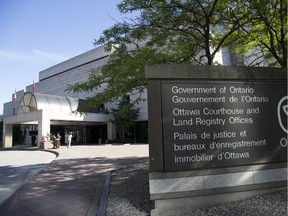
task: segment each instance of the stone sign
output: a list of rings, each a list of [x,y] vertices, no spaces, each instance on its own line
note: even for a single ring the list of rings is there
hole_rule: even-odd
[[[282,162],[286,160],[287,132],[287,110],[286,82],[212,82],[178,81],[165,81],[161,82],[162,102],[164,164],[165,170],[184,170],[198,168],[267,163],[270,162]]]
[[[145,67],[145,75],[147,79],[149,128],[149,183],[150,197],[155,203],[155,209],[151,210],[151,215],[174,215],[190,210],[217,205],[238,200],[273,191],[286,190],[287,186],[287,140],[288,130],[287,126],[288,110],[287,81],[287,70],[282,68],[212,66],[172,65],[153,65]]]
[[[156,170],[172,171],[227,167],[234,166],[279,163],[287,161],[287,136],[288,132],[287,125],[288,110],[287,81],[287,73],[282,68],[258,68],[202,66],[180,65],[155,65],[146,68],[145,74],[148,79],[149,136],[150,170]]]

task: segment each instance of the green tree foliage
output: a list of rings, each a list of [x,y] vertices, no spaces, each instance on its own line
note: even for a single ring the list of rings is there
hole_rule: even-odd
[[[133,44],[138,46],[140,42],[147,41],[146,47],[157,49],[162,53],[166,54],[166,59],[168,62],[179,63],[206,64],[211,65],[216,54],[225,42],[226,38],[239,28],[238,20],[227,16],[228,9],[226,5],[229,5],[231,0],[173,0],[169,1],[165,0],[125,0],[117,6],[123,14],[139,12],[139,16],[133,19],[124,21],[123,23],[118,23],[111,28],[103,32],[103,36],[94,43],[97,45],[107,44],[110,50],[114,44]],[[221,28],[218,26],[225,26],[225,31]]]
[[[137,100],[142,99],[141,94],[146,90],[146,80],[144,75],[145,65],[178,63],[193,64],[205,64],[212,65],[216,54],[221,48],[231,49],[238,54],[244,55],[257,47],[263,53],[262,58],[269,61],[271,65],[287,67],[287,2],[282,0],[177,0],[123,0],[118,6],[119,11],[124,15],[132,14],[131,18],[127,18],[104,31],[101,37],[95,41],[95,46],[105,45],[106,51],[111,53],[107,64],[92,71],[87,82],[81,82],[68,86],[68,91],[79,92],[83,91],[96,93],[87,99],[94,104],[98,104],[117,101],[124,95],[131,93],[139,96]],[[99,92],[100,88],[105,90]]]
[[[124,97],[125,98],[121,99],[119,103],[117,108],[112,109],[112,113],[114,117],[114,121],[113,122],[115,123],[117,131],[121,139],[124,139],[126,134],[127,135],[130,136],[131,134],[131,129],[134,125],[135,124],[135,120],[138,118],[139,112],[139,108],[137,109],[133,107],[135,106],[131,103]]]
[[[249,64],[248,66],[254,66],[263,62],[267,65],[274,67],[280,67],[287,68],[287,0],[251,0],[239,1],[241,0],[235,2],[234,6],[236,9],[230,16],[238,20],[241,27],[239,32],[234,32],[234,34],[229,40],[229,44],[236,52],[240,56],[247,57]],[[239,17],[239,13],[248,14],[242,18]]]

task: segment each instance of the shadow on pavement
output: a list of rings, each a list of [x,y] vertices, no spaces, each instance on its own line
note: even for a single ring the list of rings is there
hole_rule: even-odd
[[[39,164],[35,165],[16,166],[1,166],[0,169],[0,207],[14,194],[22,185],[31,180],[42,170],[48,167],[50,165],[48,164]]]
[[[136,164],[144,163],[148,163],[148,157],[127,157],[114,159],[103,157],[96,157],[94,158],[58,159],[53,161],[48,168],[40,172],[36,177],[36,178],[26,183],[9,202],[2,206],[0,210],[0,215],[67,215],[86,215],[101,175],[103,175],[108,171],[119,169]],[[10,170],[11,174],[18,170]],[[33,166],[29,168],[33,171]]]

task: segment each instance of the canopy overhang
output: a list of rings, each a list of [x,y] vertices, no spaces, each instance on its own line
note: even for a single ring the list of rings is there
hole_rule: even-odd
[[[111,115],[104,113],[85,113],[85,114],[77,112],[77,109],[79,105],[79,100],[74,98],[28,92],[27,91],[21,99],[17,110],[15,115],[4,118],[3,120],[4,134],[3,132],[4,142],[4,147],[8,147],[12,146],[12,126],[16,124],[25,124],[38,125],[38,144],[41,140],[41,136],[46,135],[48,132],[50,135],[50,125],[94,125],[106,123],[111,122]]]

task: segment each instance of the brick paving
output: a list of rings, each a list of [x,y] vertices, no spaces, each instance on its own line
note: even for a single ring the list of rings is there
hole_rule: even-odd
[[[58,152],[59,156],[53,161],[47,169],[42,171],[32,180],[26,183],[0,210],[0,216],[58,216],[83,216],[93,214],[93,211],[89,211],[100,203],[95,203],[95,194],[98,186],[103,184],[103,180],[106,172],[113,170],[148,161],[148,145],[102,145],[100,146],[74,146],[70,148],[63,146],[54,151]]]

